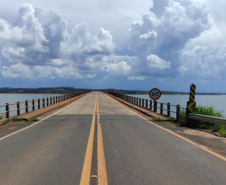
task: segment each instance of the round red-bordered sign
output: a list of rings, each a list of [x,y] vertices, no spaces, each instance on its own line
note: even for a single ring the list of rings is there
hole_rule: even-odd
[[[149,96],[152,100],[158,100],[161,96],[161,91],[159,89],[155,88],[151,90],[150,89]]]

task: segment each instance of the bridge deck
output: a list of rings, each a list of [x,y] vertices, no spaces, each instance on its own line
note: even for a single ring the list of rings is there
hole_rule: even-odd
[[[0,138],[0,184],[5,185],[37,185],[43,184],[63,185],[82,184],[137,185],[164,184],[177,185],[212,184],[225,185],[226,179],[226,162],[218,157],[164,130],[159,128],[138,116],[121,105],[113,99],[105,94],[93,92],[76,101],[69,106],[49,117],[17,133]]]

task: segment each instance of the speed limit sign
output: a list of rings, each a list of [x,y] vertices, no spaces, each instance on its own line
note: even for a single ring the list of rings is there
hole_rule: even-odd
[[[149,92],[150,99],[151,98],[153,100],[158,100],[161,96],[161,91],[159,89],[155,88],[153,89]]]

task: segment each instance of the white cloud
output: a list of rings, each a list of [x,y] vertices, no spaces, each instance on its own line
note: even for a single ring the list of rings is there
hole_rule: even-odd
[[[19,64],[12,65],[9,67],[3,66],[2,69],[2,73],[4,77],[13,78],[23,78],[21,79],[25,78],[29,79],[32,78],[32,72],[28,66],[23,64],[17,63]]]
[[[130,29],[131,37],[130,47],[134,52],[137,58],[137,62],[132,66],[133,70],[133,73],[139,76],[155,76],[164,77],[180,75],[178,71],[181,63],[180,58],[180,54],[185,46],[190,40],[199,36],[203,32],[209,29],[210,25],[208,16],[208,12],[203,4],[194,2],[190,0],[185,0],[181,1],[177,0],[166,0],[164,1],[154,0],[154,7],[152,8],[150,13],[143,16],[141,21],[134,21]]]
[[[17,77],[34,79],[45,78],[55,79],[56,77],[61,78],[72,78],[77,79],[94,77],[99,71],[107,71],[114,74],[125,75],[130,71],[130,66],[122,59],[127,58],[131,58],[126,56],[113,56],[115,44],[114,46],[112,35],[102,27],[96,35],[92,35],[89,30],[89,28],[85,22],[81,22],[74,27],[71,32],[68,32],[68,27],[67,22],[63,20],[57,15],[51,12],[46,16],[41,14],[41,9],[35,9],[29,4],[25,4],[20,8],[18,17],[14,25],[9,24],[6,20],[0,19],[0,47],[1,55],[9,61],[13,63],[11,66],[4,66],[3,76],[13,78],[17,78]],[[25,70],[32,71],[35,75],[19,73],[19,70],[25,72]],[[14,69],[18,66],[18,70]],[[16,75],[10,75],[14,73]]]
[[[226,25],[224,20],[225,14],[224,8],[225,2],[220,0],[218,4],[208,0],[202,0],[203,4],[198,0],[154,0],[154,6],[149,14],[143,15],[142,20],[132,22],[130,30],[130,39],[129,48],[134,54],[134,56],[126,56],[116,55],[114,49],[122,47],[114,45],[113,38],[110,32],[102,28],[95,32],[89,29],[88,25],[84,22],[77,24],[73,27],[52,12],[47,15],[43,14],[40,9],[34,8],[29,4],[23,5],[19,11],[19,15],[14,24],[11,24],[4,19],[0,19],[0,48],[1,56],[8,60],[9,63],[4,62],[2,69],[2,76],[13,78],[43,79],[66,78],[74,79],[91,78],[95,77],[97,73],[103,71],[117,75],[126,75],[129,80],[141,80],[153,76],[161,78],[164,77],[184,75],[194,75],[203,78],[213,76],[218,79],[225,75],[226,65],[226,35],[225,37]],[[111,8],[108,4],[101,2],[99,6]],[[119,22],[115,22],[114,28],[121,27],[117,25],[126,26]],[[114,4],[112,0],[110,4]],[[218,12],[218,5],[220,8]]]
[[[131,80],[144,80],[144,77],[140,76],[129,76],[128,79]]]
[[[156,69],[163,70],[169,68],[170,68],[170,62],[164,60],[160,58],[156,55],[151,54],[151,55],[147,57],[148,68],[149,67],[151,69]]]
[[[106,67],[106,71],[111,73],[114,74],[123,74],[125,75],[129,73],[131,69],[131,67],[124,61],[120,61],[122,62],[114,63],[109,63]]]

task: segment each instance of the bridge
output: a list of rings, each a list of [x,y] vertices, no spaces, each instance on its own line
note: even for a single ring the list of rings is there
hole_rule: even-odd
[[[110,96],[100,92],[91,92],[82,97],[71,102],[66,106],[56,111],[39,121],[3,136],[3,134],[0,139],[0,185],[7,185],[75,185],[150,185],[154,184],[165,185],[194,185],[209,184],[226,185],[226,158],[181,136],[170,131],[149,121]]]

